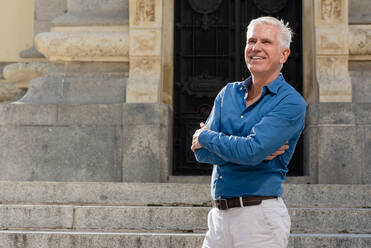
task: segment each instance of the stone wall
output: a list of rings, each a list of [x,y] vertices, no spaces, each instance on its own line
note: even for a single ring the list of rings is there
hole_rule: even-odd
[[[305,140],[305,160],[309,168],[309,175],[314,183],[360,184],[367,184],[371,183],[370,177],[371,167],[370,144],[371,146],[371,103],[322,103],[318,104],[310,104],[308,108],[306,127],[304,132]]]

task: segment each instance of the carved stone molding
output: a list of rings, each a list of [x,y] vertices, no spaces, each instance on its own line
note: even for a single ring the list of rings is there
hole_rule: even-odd
[[[347,27],[342,27],[344,26],[338,27],[336,24],[331,26],[321,26],[317,27],[316,31],[317,35],[316,44],[317,53],[322,55],[327,54],[331,55],[332,54],[347,54],[348,52],[347,40],[348,36],[348,31]]]
[[[316,13],[315,17],[317,26],[318,25],[329,24],[343,24],[347,21],[348,17],[348,12],[347,8],[348,4],[347,5],[348,0],[315,0]]]
[[[371,56],[371,25],[351,25],[349,28],[349,53],[350,55],[361,56]]]
[[[132,29],[130,32],[130,55],[133,56],[160,56],[161,43],[160,30],[158,29]]]
[[[130,3],[130,25],[133,27],[150,27],[161,26],[162,20],[162,0],[134,0],[136,1],[131,0]]]
[[[352,89],[349,75],[348,70],[348,56],[318,56],[316,61],[317,67],[316,73],[317,75],[317,79],[319,84],[320,102],[351,102],[352,98]]]

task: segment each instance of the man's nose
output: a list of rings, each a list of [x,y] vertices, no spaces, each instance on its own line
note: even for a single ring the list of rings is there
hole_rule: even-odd
[[[257,51],[261,50],[261,43],[260,42],[256,42],[253,46],[252,50],[254,50],[252,51],[259,50]]]

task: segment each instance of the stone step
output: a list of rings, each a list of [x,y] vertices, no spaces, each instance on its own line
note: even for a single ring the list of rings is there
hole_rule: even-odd
[[[209,207],[180,207],[108,206],[68,206],[46,205],[0,205],[0,229],[56,229],[86,231],[157,231],[164,232],[168,231],[177,232],[203,232],[207,230],[207,215],[210,209]],[[371,209],[339,208],[290,208],[289,211],[292,221],[291,232],[296,233],[371,233]]]
[[[208,184],[186,184],[164,183],[125,183],[53,182],[24,182],[0,181],[0,202],[5,203],[46,204],[63,204],[98,205],[145,206],[149,205],[168,206],[210,206],[210,189]],[[338,207],[349,208],[371,208],[371,185],[331,185],[285,184],[283,197],[288,207],[330,207],[334,208]]]
[[[44,248],[57,247],[80,248],[99,248],[103,247],[118,248],[189,248],[201,247],[204,236],[203,234],[156,233],[113,233],[91,232],[62,232],[28,231],[0,231],[0,247],[13,248]],[[310,247],[333,248],[344,248],[357,247],[362,248],[371,247],[371,234],[292,234],[289,239],[289,248],[305,248]]]

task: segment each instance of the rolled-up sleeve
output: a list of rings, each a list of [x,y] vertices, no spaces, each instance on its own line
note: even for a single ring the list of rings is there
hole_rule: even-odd
[[[246,137],[229,135],[213,130],[204,130],[199,137],[199,144],[211,153],[216,155],[225,161],[231,162],[235,164],[255,166],[259,164],[269,155],[276,151],[296,133],[304,128],[304,123],[306,107],[305,101],[300,97],[288,95],[270,112],[265,116],[252,128],[250,134]]]

